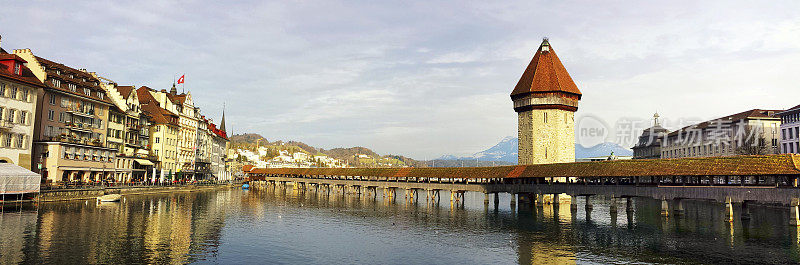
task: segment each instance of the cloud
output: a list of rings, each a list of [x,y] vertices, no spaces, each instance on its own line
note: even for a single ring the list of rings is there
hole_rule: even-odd
[[[776,1],[768,4],[744,1],[681,1],[665,3],[626,1],[607,2],[587,1],[473,1],[461,2],[423,1],[382,2],[368,1],[157,1],[73,3],[44,1],[13,1],[3,6],[10,11],[0,17],[4,49],[31,48],[38,55],[78,68],[87,68],[122,84],[145,85],[159,89],[169,87],[177,74],[187,74],[187,86],[205,115],[219,119],[224,101],[227,105],[226,120],[234,132],[258,132],[270,139],[299,140],[321,147],[366,146],[382,153],[403,154],[418,158],[430,158],[449,153],[468,154],[488,148],[505,136],[516,134],[516,118],[508,95],[545,35],[584,94],[578,115],[592,115],[613,124],[621,118],[640,117],[646,121],[656,110],[666,119],[713,118],[753,108],[783,108],[798,105],[797,72],[800,60],[800,18],[796,14],[800,1]]]

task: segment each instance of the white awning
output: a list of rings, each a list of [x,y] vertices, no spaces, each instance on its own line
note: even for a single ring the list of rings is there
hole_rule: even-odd
[[[143,159],[134,159],[134,161],[135,161],[141,165],[148,166],[152,166],[154,165],[151,161]]]
[[[38,174],[19,166],[9,163],[0,163],[0,194],[8,194],[31,193],[39,192],[40,186],[41,176]]]

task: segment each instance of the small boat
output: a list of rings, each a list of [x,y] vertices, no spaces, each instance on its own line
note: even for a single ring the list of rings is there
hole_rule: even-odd
[[[119,202],[122,196],[123,195],[117,194],[108,194],[106,195],[105,195],[97,197],[97,200],[103,202]]]
[[[242,189],[249,189],[250,185],[246,183],[242,185]]]

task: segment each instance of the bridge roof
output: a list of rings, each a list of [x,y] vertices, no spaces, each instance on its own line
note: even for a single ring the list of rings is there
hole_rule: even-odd
[[[800,175],[800,156],[791,154],[776,155],[716,157],[699,158],[633,160],[627,160],[563,163],[516,166],[454,168],[254,168],[248,172],[254,174],[328,175],[343,176],[409,177],[458,178],[521,178],[544,177],[618,177],[641,176],[708,176],[769,175]]]

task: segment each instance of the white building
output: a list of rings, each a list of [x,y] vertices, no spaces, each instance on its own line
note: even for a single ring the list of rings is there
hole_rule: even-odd
[[[781,118],[780,133],[780,143],[781,153],[793,153],[800,154],[800,104],[788,110],[776,114]]]
[[[31,170],[32,164],[32,143],[38,95],[42,93],[44,85],[26,66],[26,61],[17,55],[6,53],[0,49],[0,163],[12,163]],[[37,117],[40,119],[45,117]]]

